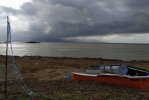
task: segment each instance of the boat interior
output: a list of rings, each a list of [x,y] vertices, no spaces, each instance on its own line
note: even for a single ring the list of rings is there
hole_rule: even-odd
[[[149,76],[149,71],[144,69],[136,68],[137,67],[128,66],[128,70],[127,75],[134,76]]]

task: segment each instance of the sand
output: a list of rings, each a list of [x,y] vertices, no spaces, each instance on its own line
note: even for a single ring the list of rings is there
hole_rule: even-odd
[[[70,80],[66,80],[66,76],[70,75],[72,71],[73,72],[76,71],[80,71],[90,67],[91,66],[99,66],[102,64],[126,64],[130,65],[147,69],[149,69],[149,61],[125,61],[113,59],[91,58],[78,58],[56,57],[51,57],[29,56],[22,56],[24,57],[15,56],[15,58],[16,64],[19,69],[23,79],[26,85],[34,92],[39,94],[43,94],[55,100],[63,99],[70,100],[74,99],[75,100],[81,100],[88,99],[86,100],[105,99],[113,98],[116,99],[123,100],[135,98],[139,100],[141,98],[145,99],[149,99],[149,92],[139,90],[135,89],[124,88],[117,86],[110,85],[101,83],[82,81],[84,82],[78,82]],[[8,64],[8,70],[9,76],[8,74],[9,86],[9,96],[10,100],[15,100],[16,96],[22,94],[24,95],[21,90],[20,90],[16,87],[17,83],[15,79],[15,76],[11,68],[12,61],[11,57],[9,57]],[[1,77],[0,82],[1,88],[0,93],[1,91],[1,97],[3,97],[4,88],[3,79],[3,75],[1,71]],[[5,56],[0,56],[0,65],[5,65]]]

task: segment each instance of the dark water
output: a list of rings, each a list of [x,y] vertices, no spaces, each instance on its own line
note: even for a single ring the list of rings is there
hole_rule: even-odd
[[[24,55],[33,56],[45,56],[64,57],[84,57],[101,58],[115,59],[128,60],[149,60],[149,44],[103,44],[85,43],[32,43],[13,43],[13,47],[14,55],[21,56],[26,56]],[[5,44],[0,44],[0,54],[5,54]]]

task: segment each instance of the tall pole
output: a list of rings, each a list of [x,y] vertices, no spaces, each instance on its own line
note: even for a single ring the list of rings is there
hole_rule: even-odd
[[[7,75],[8,77],[7,73],[8,61],[8,47],[9,37],[9,33],[10,29],[9,31],[10,24],[9,21],[9,17],[7,15],[7,34],[6,47],[6,60],[5,73],[5,100],[7,99]]]

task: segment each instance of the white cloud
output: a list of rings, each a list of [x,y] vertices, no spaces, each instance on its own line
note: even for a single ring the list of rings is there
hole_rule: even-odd
[[[28,2],[32,0],[0,0],[0,6],[11,7],[12,8],[19,9],[20,8],[20,4],[21,6],[24,2]]]
[[[99,39],[101,39],[101,40],[106,42],[121,43],[149,43],[149,34],[147,33],[143,34],[139,34],[135,33],[137,34],[122,35],[124,34],[119,35],[117,34],[105,36],[100,36]]]
[[[148,33],[144,34],[139,34],[135,33],[137,34],[134,34],[130,35],[132,34],[127,35],[123,34],[120,35],[116,34],[111,35],[99,36],[91,36],[81,37],[77,37],[63,38],[67,40],[71,40],[81,42],[100,42],[104,41],[102,42],[115,43],[149,43],[149,35]]]
[[[12,29],[12,31],[16,33],[16,32],[21,31],[28,31],[29,27],[29,23],[27,19],[25,17],[21,16],[16,16],[18,17],[14,16],[10,16],[10,20]]]

